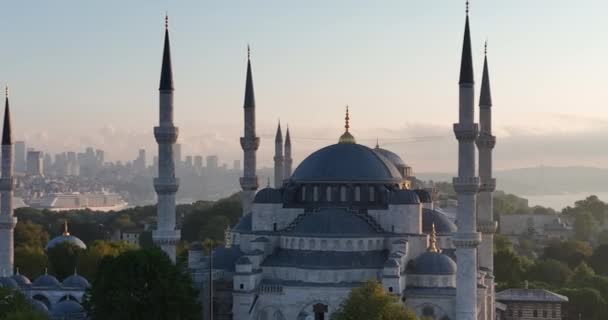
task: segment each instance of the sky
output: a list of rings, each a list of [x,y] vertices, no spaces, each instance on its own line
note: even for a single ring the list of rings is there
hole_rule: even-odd
[[[136,158],[138,148],[146,148],[150,156],[156,152],[152,129],[158,121],[158,94],[165,12],[169,13],[175,92],[175,123],[179,128],[183,154],[218,154],[227,164],[242,157],[238,139],[242,134],[242,116],[247,44],[251,44],[258,133],[262,140],[258,155],[260,166],[271,166],[277,121],[290,127],[296,164],[319,147],[335,143],[343,131],[344,105],[351,106],[351,131],[359,143],[373,146],[378,138],[381,145],[400,154],[417,172],[450,172],[456,169],[457,144],[450,127],[457,120],[458,78],[464,23],[464,0],[388,1],[335,0],[329,1],[236,0],[226,1],[185,0],[25,1],[4,2],[0,14],[0,83],[10,85],[14,137],[26,140],[29,147],[53,153],[91,146],[106,150],[108,160],[128,160]],[[494,131],[498,141],[495,151],[495,168],[502,169],[544,165],[564,166],[573,165],[608,167],[608,79],[607,5],[605,1],[527,0],[472,0],[470,16],[477,87],[481,79],[484,42],[487,38],[493,98]]]

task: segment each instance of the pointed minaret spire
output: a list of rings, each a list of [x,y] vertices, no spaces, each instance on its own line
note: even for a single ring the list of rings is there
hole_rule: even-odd
[[[246,83],[244,103],[244,108],[255,108],[255,102],[253,82],[251,63],[250,54],[250,47],[248,44],[247,49],[247,66]]]
[[[173,84],[172,69],[170,48],[170,44],[168,26],[168,15],[166,15],[165,20],[165,34],[163,55],[162,62],[161,76],[159,90],[163,91],[166,90],[173,90],[174,88]]]
[[[243,108],[244,108],[244,133],[240,140],[244,158],[243,165],[243,177],[240,178],[240,184],[242,188],[242,210],[243,215],[251,213],[251,208],[256,191],[258,188],[258,180],[256,167],[257,157],[256,153],[259,146],[260,140],[256,135],[255,102],[253,81],[250,54],[250,48],[248,44],[247,49],[247,64],[245,92]]]
[[[284,170],[283,179],[285,180],[290,178],[292,173],[292,165],[293,161],[292,157],[290,133],[289,126],[287,125],[285,140],[284,149]]]
[[[274,188],[278,188],[282,187],[283,183],[284,166],[283,145],[283,140],[281,128],[279,120],[275,140],[275,145],[274,168]]]
[[[492,103],[490,85],[488,65],[487,52],[487,40],[484,46],[484,62],[482,80],[480,96],[480,100],[479,103],[480,107],[491,107]]]
[[[12,134],[10,117],[9,102],[9,91],[8,86],[6,86],[5,91],[5,107],[4,122],[3,126],[2,145],[12,145]]]
[[[470,31],[469,24],[469,3],[467,0],[466,7],[466,17],[464,37],[462,52],[461,61],[460,79],[459,82],[461,84],[474,84],[474,75],[472,58],[471,41]]]

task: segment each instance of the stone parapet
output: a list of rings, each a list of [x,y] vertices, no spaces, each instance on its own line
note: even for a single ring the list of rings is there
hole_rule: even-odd
[[[153,242],[158,245],[173,245],[177,244],[180,240],[181,236],[181,231],[179,230],[154,230],[152,234]]]
[[[494,221],[478,221],[477,226],[478,233],[479,232],[485,234],[492,234],[496,233],[498,227],[498,223]]]
[[[481,235],[479,232],[471,233],[460,233],[458,232],[452,235],[452,242],[456,248],[476,248],[481,242]]]
[[[476,140],[476,144],[479,149],[492,149],[495,147],[496,141],[496,137],[490,134],[482,132],[477,138]]]
[[[177,140],[179,134],[179,130],[177,127],[171,126],[156,126],[158,127],[154,127],[154,135],[156,140],[158,144],[174,144]]]
[[[179,188],[179,180],[178,178],[170,177],[161,177],[157,178],[154,178],[154,187],[157,194],[173,194],[177,192]]]
[[[455,191],[460,194],[473,193],[477,193],[479,189],[480,182],[478,177],[453,177],[453,186]]]
[[[477,137],[479,132],[479,128],[478,124],[474,123],[470,124],[455,123],[453,126],[453,130],[458,141],[472,141],[476,140]]]
[[[240,141],[241,146],[244,151],[256,151],[259,147],[260,141],[259,137],[242,137],[241,136]]]
[[[479,193],[480,192],[491,192],[495,191],[496,185],[496,179],[494,178],[484,177],[480,177]]]
[[[254,191],[258,189],[259,185],[257,176],[252,176],[254,177],[243,177],[239,178],[240,184],[243,190],[252,190]]]

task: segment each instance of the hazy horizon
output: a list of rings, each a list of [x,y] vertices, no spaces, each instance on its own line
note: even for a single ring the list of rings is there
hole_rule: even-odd
[[[291,128],[295,164],[316,149],[336,142],[343,129],[344,105],[350,105],[352,132],[358,142],[372,147],[378,137],[381,145],[400,154],[417,172],[453,172],[456,167],[457,144],[450,127],[457,119],[457,86],[464,21],[464,1],[441,2],[385,1],[381,7],[365,1],[286,3],[281,1],[231,2],[184,1],[174,5],[167,1],[108,1],[85,4],[75,0],[33,5],[20,2],[6,3],[0,14],[0,32],[4,45],[0,53],[0,83],[10,85],[14,138],[27,140],[28,145],[52,153],[69,150],[78,151],[90,146],[106,150],[108,160],[133,160],[141,147],[147,149],[149,161],[156,151],[152,128],[158,122],[158,90],[165,11],[169,12],[176,101],[176,126],[180,127],[181,154],[217,154],[225,163],[242,158],[238,139],[242,134],[242,111],[247,43],[251,44],[256,99],[258,135],[263,139],[258,154],[260,166],[271,166],[277,120]],[[498,140],[494,155],[496,170],[540,165],[608,167],[608,112],[598,101],[608,101],[608,92],[603,85],[608,79],[608,45],[601,38],[608,25],[602,14],[608,6],[599,0],[580,3],[562,0],[507,1],[471,2],[471,26],[476,80],[479,85],[483,58],[483,41],[488,38],[493,100],[494,130]]]

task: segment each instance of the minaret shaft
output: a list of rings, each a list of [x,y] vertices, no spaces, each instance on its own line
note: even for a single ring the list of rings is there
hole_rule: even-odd
[[[153,233],[153,241],[157,245],[175,262],[176,258],[176,245],[180,238],[180,232],[176,227],[176,200],[175,195],[179,187],[179,182],[175,175],[175,166],[173,152],[174,145],[178,137],[178,128],[174,126],[173,84],[168,30],[166,30],[159,94],[159,125],[154,128],[154,132],[155,138],[158,144],[158,177],[154,179],[154,185],[157,196],[157,228]]]
[[[462,55],[459,86],[459,123],[454,124],[454,132],[459,144],[458,175],[453,181],[454,188],[458,196],[458,205],[457,212],[458,230],[453,237],[453,242],[456,248],[457,263],[458,263],[456,282],[456,320],[477,320],[477,247],[480,241],[480,236],[477,232],[476,205],[476,196],[479,185],[479,180],[476,176],[475,141],[478,134],[478,127],[474,120],[474,85],[470,38],[469,21],[467,13]]]
[[[0,190],[0,272],[2,275],[9,276],[13,275],[14,259],[14,229],[18,219],[14,216],[13,205],[14,182],[13,171],[13,148],[8,95],[8,88],[5,103],[5,113],[2,142]]]
[[[240,179],[240,183],[242,188],[242,209],[243,215],[247,214],[251,212],[251,208],[256,191],[258,188],[258,178],[256,174],[256,155],[259,144],[259,139],[256,135],[255,124],[255,103],[251,64],[248,53],[248,57],[244,105],[244,135],[240,140],[241,146],[244,152],[243,175]]]
[[[291,141],[290,136],[289,127],[287,127],[285,140],[284,151],[284,173],[283,178],[288,180],[291,176],[292,172],[292,167],[293,161],[292,156]]]
[[[275,145],[274,168],[274,188],[280,188],[283,184],[284,165],[283,146],[283,142],[281,128],[279,123],[275,139]]]

